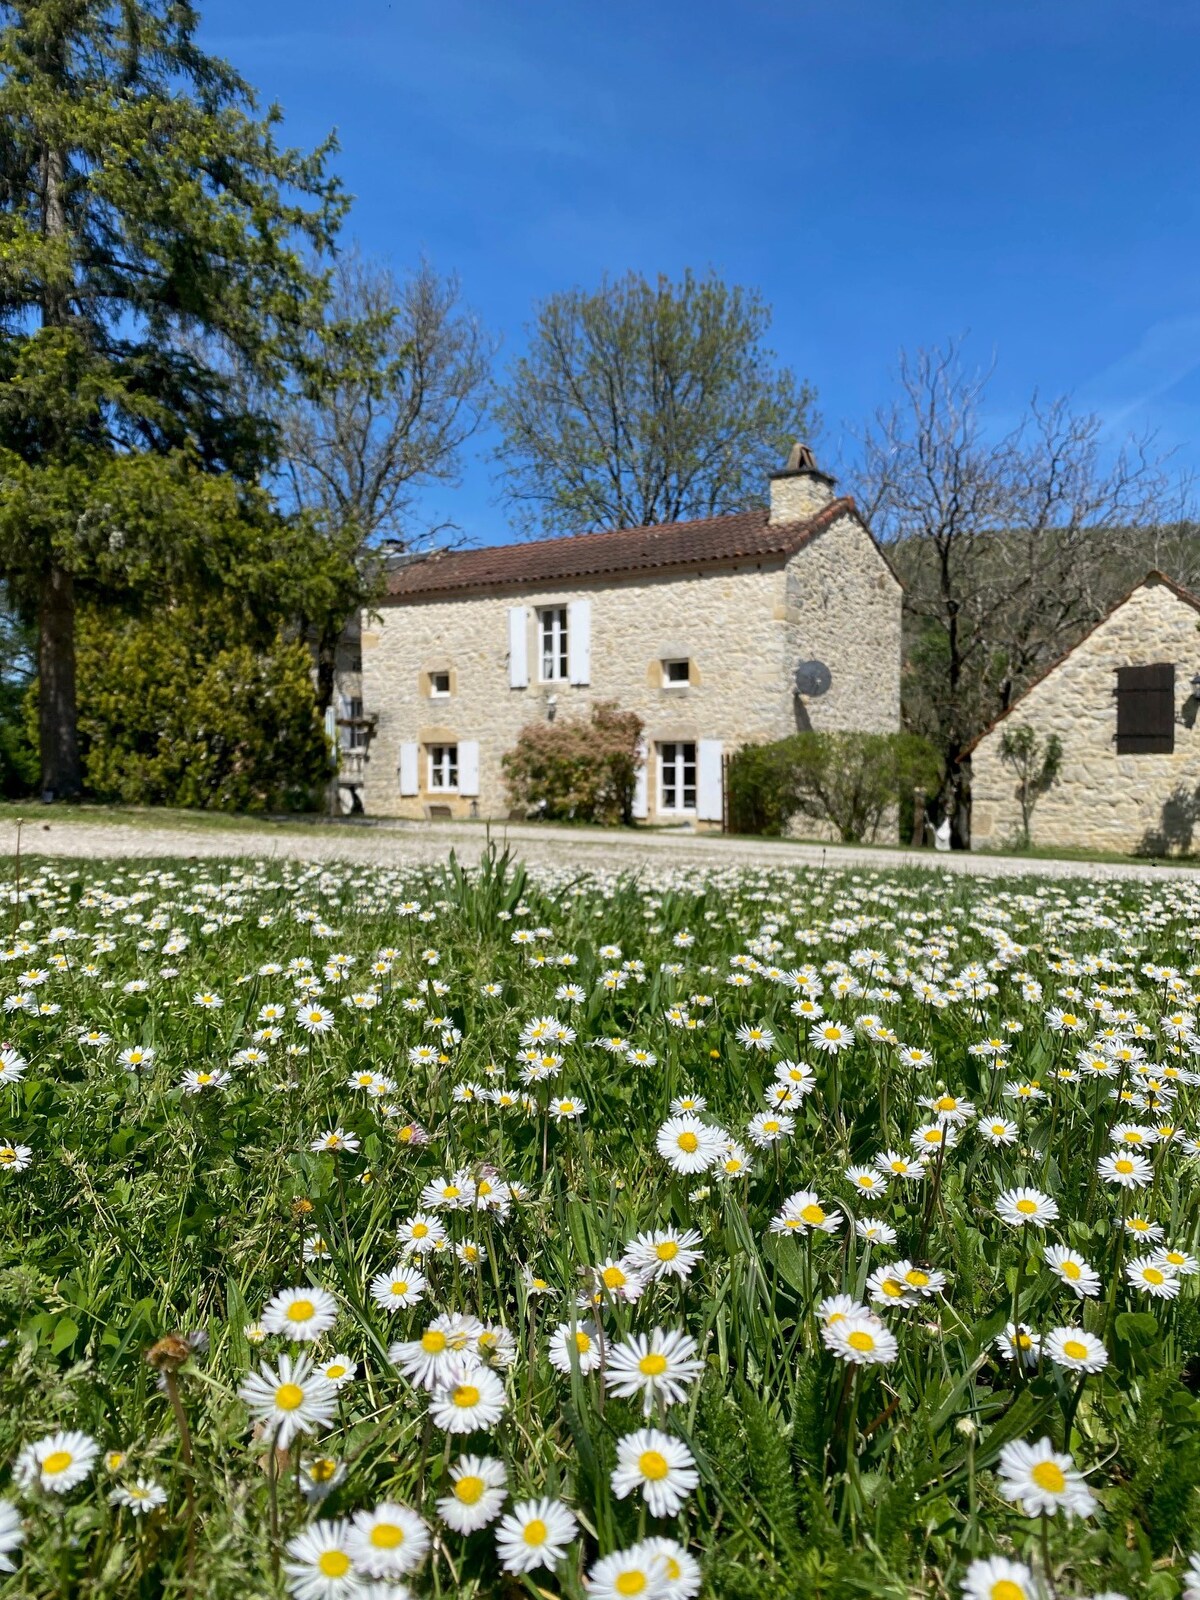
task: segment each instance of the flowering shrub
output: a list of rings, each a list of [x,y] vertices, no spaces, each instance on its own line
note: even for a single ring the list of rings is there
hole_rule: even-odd
[[[574,820],[612,824],[629,823],[640,756],[638,749],[643,724],[635,712],[621,712],[613,702],[601,702],[592,707],[590,720],[565,719],[527,725],[520,732],[515,748],[501,758],[506,785],[514,805],[548,820]]]
[[[662,873],[632,880],[519,871],[493,851],[481,867],[404,872],[297,862],[22,869],[4,961],[0,1152],[0,1566],[7,1595],[398,1600],[406,1594],[495,1600],[530,1591],[578,1600],[894,1596],[1010,1600],[1200,1596],[1199,1294],[1200,890],[1193,881],[1026,884],[796,871]]]

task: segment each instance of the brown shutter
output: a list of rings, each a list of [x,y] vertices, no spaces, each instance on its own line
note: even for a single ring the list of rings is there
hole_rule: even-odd
[[[1171,753],[1174,748],[1175,708],[1175,665],[1167,663],[1116,668],[1117,680],[1116,692],[1117,712],[1116,753]]]

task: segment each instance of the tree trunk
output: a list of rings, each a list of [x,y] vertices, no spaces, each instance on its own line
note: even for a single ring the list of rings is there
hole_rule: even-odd
[[[39,609],[38,669],[39,729],[42,798],[47,801],[77,797],[82,788],[77,726],[74,581],[71,573],[53,564],[46,576]]]

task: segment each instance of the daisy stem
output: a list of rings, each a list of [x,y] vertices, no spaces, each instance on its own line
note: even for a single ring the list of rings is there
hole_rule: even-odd
[[[1049,1546],[1049,1527],[1050,1517],[1043,1512],[1040,1518],[1040,1535],[1042,1562],[1046,1587],[1049,1596],[1054,1600],[1055,1592],[1054,1581]]]
[[[278,1449],[276,1436],[272,1435],[268,1441],[267,1476],[268,1480],[269,1518],[272,1571],[277,1582],[280,1571],[278,1491],[277,1484],[278,1462]]]

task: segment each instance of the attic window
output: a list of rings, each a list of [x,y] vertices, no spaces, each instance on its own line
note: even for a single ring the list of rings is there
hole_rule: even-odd
[[[1118,754],[1172,753],[1174,749],[1175,712],[1175,666],[1172,662],[1116,668],[1117,682],[1116,688],[1117,716],[1116,749]]]
[[[664,686],[686,687],[689,683],[690,671],[690,663],[688,659],[670,659],[662,661]]]

